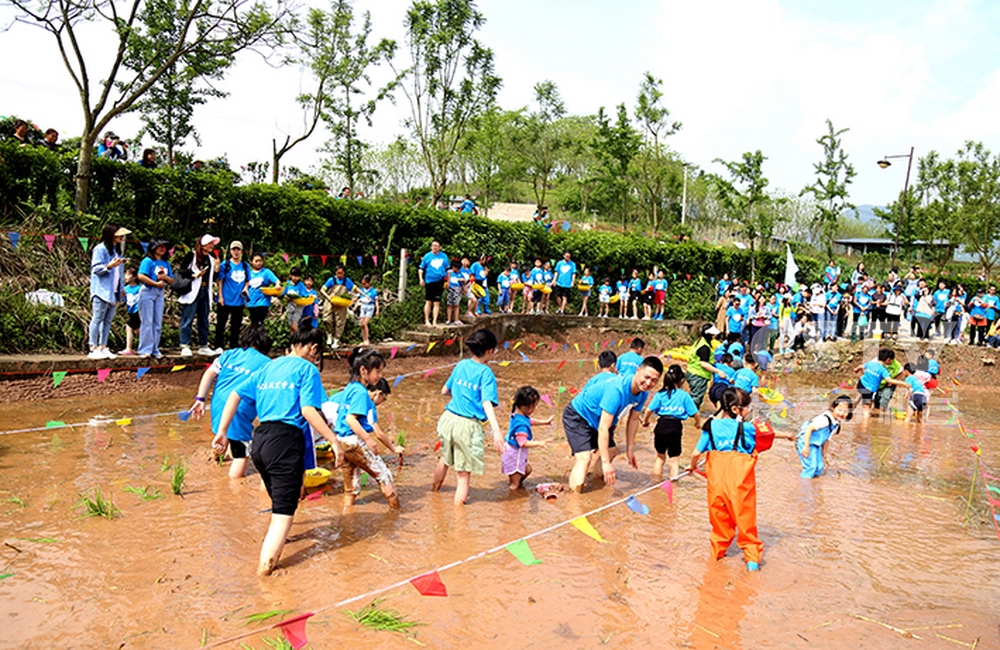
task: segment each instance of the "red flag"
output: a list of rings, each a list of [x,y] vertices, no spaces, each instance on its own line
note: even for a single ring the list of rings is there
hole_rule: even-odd
[[[299,650],[305,646],[308,642],[306,631],[306,620],[315,614],[310,612],[299,616],[285,620],[274,626],[280,628],[287,641],[295,650]]]
[[[320,255],[321,261],[321,265],[325,266],[327,257],[329,257],[326,255]]]
[[[452,345],[455,342],[456,338],[452,338],[445,341],[445,345],[448,346]]]
[[[411,579],[410,582],[422,596],[434,596],[447,597],[447,588],[441,580],[437,571],[433,571]]]
[[[535,342],[530,342],[529,344],[532,349],[537,349],[537,343]]]
[[[558,363],[557,370],[561,369],[566,363],[566,360],[562,360],[559,364]]]
[[[440,450],[442,445],[442,444],[440,439],[436,441],[434,446],[433,449],[435,452]]]
[[[575,396],[579,391],[575,388],[574,387],[570,387],[569,390],[570,394]]]
[[[113,369],[107,368],[97,369],[97,379],[98,383],[102,383],[108,377],[112,370]]]

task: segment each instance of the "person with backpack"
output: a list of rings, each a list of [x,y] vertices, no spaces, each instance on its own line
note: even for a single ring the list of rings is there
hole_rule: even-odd
[[[207,233],[200,238],[191,251],[181,258],[177,272],[177,280],[174,284],[173,290],[182,308],[179,334],[181,349],[181,356],[192,357],[191,344],[192,331],[195,315],[198,319],[197,335],[200,355],[213,356],[216,352],[209,346],[209,314],[211,307],[211,294],[219,262],[211,255],[221,240]]]
[[[247,262],[242,259],[243,244],[235,239],[229,246],[230,258],[221,264],[217,278],[218,304],[214,354],[222,354],[227,324],[230,331],[229,348],[238,348],[244,311],[248,296],[248,284],[250,276],[250,268]]]

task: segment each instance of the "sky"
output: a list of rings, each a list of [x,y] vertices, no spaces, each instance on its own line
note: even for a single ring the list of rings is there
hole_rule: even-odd
[[[477,38],[494,52],[496,72],[503,80],[498,104],[511,109],[531,104],[533,84],[548,79],[556,83],[571,114],[592,114],[624,102],[631,112],[644,71],[663,79],[664,104],[684,127],[667,142],[684,159],[711,173],[725,171],[714,159],[736,160],[746,151],[762,150],[771,188],[796,193],[815,179],[813,166],[823,155],[816,139],[826,132],[825,119],[844,129],[843,145],[858,173],[849,191],[855,204],[884,204],[894,199],[904,183],[906,159],[883,171],[874,163],[886,155],[907,154],[912,146],[918,159],[932,149],[951,157],[966,140],[982,141],[991,150],[1000,152],[1000,3],[987,0],[837,0],[684,0],[480,0],[477,5],[487,21]],[[189,145],[201,159],[225,154],[233,166],[270,159],[271,141],[301,130],[302,114],[294,98],[311,83],[305,71],[244,52],[219,87],[230,95],[196,109],[195,122],[202,136],[202,146]],[[12,22],[12,9],[1,7],[0,60],[22,63],[0,67],[0,114],[29,118],[41,128],[54,127],[65,136],[78,135],[83,123],[79,99],[50,37],[39,29]],[[373,37],[397,39],[396,67],[405,68],[409,60],[402,23],[409,2],[403,0],[356,0],[356,10],[372,12]],[[410,104],[399,92],[395,104],[381,104],[363,138],[386,143],[404,132]],[[284,163],[308,170],[318,163],[325,136],[314,136],[287,155]],[[84,48],[94,62],[94,77],[101,77],[111,53],[97,30],[85,33]],[[141,126],[134,114],[115,119],[109,127],[127,139]],[[391,74],[385,69],[375,75],[376,83]]]

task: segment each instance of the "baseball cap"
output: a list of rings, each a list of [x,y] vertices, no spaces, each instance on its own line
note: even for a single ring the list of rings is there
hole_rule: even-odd
[[[206,234],[201,237],[200,241],[200,245],[205,246],[210,245],[217,245],[220,243],[220,239],[218,237],[214,237],[209,234]]]
[[[235,249],[244,249],[242,244],[239,240],[235,240],[230,244],[229,248],[230,250]]]
[[[720,334],[720,330],[716,327],[713,325],[705,331],[706,334],[711,335],[716,335]]]

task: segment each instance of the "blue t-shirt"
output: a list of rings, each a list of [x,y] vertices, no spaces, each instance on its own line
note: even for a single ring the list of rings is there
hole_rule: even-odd
[[[323,286],[327,291],[331,290],[334,286],[343,285],[347,291],[352,291],[355,286],[351,279],[345,275],[344,279],[339,279],[334,275],[327,279]]]
[[[529,284],[533,285],[538,284],[544,284],[545,277],[544,276],[544,270],[540,267],[533,267],[529,272],[527,276],[527,280]]]
[[[317,304],[315,300],[311,304],[305,305],[303,307],[301,319],[310,318],[310,323],[313,328],[318,327],[318,320],[316,317],[316,308]],[[318,296],[318,292],[303,285],[304,289],[300,294],[301,297]]]
[[[826,293],[826,303],[827,311],[834,314],[838,309],[842,296],[838,291],[830,291]]]
[[[634,294],[636,295],[642,292],[642,282],[640,278],[633,278],[628,282],[628,287],[630,294]]]
[[[617,358],[616,369],[620,375],[630,375],[635,374],[643,361],[643,357],[635,352],[631,350]]]
[[[554,278],[554,273],[550,270],[543,269],[543,273],[542,275],[544,284],[551,284]]]
[[[579,280],[579,284],[587,285],[589,287],[593,287],[594,283],[594,279],[592,276],[586,275]],[[588,296],[590,289],[587,289]]]
[[[945,313],[946,309],[946,304],[950,297],[950,290],[946,289],[939,289],[934,291],[932,295],[936,313]]]
[[[214,360],[211,367],[217,375],[211,402],[212,432],[217,433],[221,423],[224,407],[230,395],[257,370],[269,362],[270,358],[253,348],[234,348],[225,352]],[[256,409],[245,400],[241,400],[236,413],[227,432],[227,438],[232,440],[247,441],[252,440],[253,421],[256,416]]]
[[[532,440],[533,435],[531,427],[530,418],[520,413],[515,412],[511,414],[508,427],[508,431],[506,437],[507,444],[516,447],[520,447],[516,437],[518,433],[526,434],[528,440]]]
[[[460,209],[460,213],[475,213],[476,209],[475,203],[471,199],[467,199],[462,202]]]
[[[509,290],[511,282],[511,275],[507,272],[503,272],[499,274],[497,279],[498,285],[501,290]]]
[[[659,416],[685,420],[699,412],[689,393],[680,389],[675,389],[671,391],[663,390],[656,393],[652,399],[648,409]]]
[[[647,392],[641,392],[637,395],[632,394],[632,375],[624,376],[613,376],[609,375],[610,379],[595,382],[593,377],[580,393],[571,402],[574,409],[592,428],[598,429],[602,412],[607,412],[613,415],[612,426],[616,424],[620,416],[628,409],[634,408],[641,409],[647,398]]]
[[[656,278],[652,283],[654,291],[667,291],[669,284],[667,280],[662,278]]]
[[[494,374],[488,366],[477,362],[471,359],[463,359],[454,368],[445,385],[451,391],[451,400],[445,409],[456,415],[481,421],[486,420],[486,414],[483,406],[483,402],[491,402],[495,407],[498,403],[497,381]]]
[[[717,296],[723,296],[728,289],[732,284],[732,282],[728,280],[722,279],[717,284]]]
[[[235,264],[230,260],[226,260],[220,266],[217,279],[221,284],[221,297],[224,302],[225,306],[243,306],[247,303],[243,291],[248,279],[250,267],[244,260]]]
[[[306,431],[307,423],[301,412],[302,407],[310,406],[320,410],[326,397],[319,372],[315,365],[303,358],[295,356],[286,356],[271,361],[260,368],[236,389],[241,398],[256,409],[258,419],[261,423],[268,422],[282,422]]]
[[[292,283],[290,280],[285,283],[282,294],[295,297],[304,297],[309,291],[301,280],[296,283]]]
[[[929,359],[927,362],[927,373],[935,377],[939,374],[939,362],[935,359]]]
[[[752,423],[743,422],[743,445],[738,444],[738,433],[739,421],[729,418],[713,418],[706,423],[696,445],[696,451],[700,453],[711,450],[710,438],[706,429],[710,428],[715,444],[715,451],[734,451],[747,454],[752,454],[756,446],[756,431]]]
[[[444,279],[450,265],[450,261],[447,255],[442,251],[436,254],[429,251],[422,258],[419,268],[424,271],[424,279],[426,283],[433,283]]]
[[[728,386],[732,386],[736,374],[736,370],[729,366],[719,363],[721,364],[716,364],[716,368],[724,373],[725,377],[720,377],[717,373],[713,374],[713,382],[723,384]]]
[[[874,392],[878,390],[883,380],[890,378],[890,374],[887,368],[883,364],[876,360],[872,360],[864,364],[864,373],[861,378],[860,383],[862,387],[872,392]]]
[[[603,297],[610,297],[613,292],[613,289],[610,284],[602,284],[599,288],[599,295]]]
[[[369,305],[374,306],[376,300],[378,296],[378,290],[370,286],[367,288],[359,288],[359,301],[361,305]]]
[[[810,447],[820,447],[824,444],[835,434],[839,432],[840,424],[829,412],[825,412],[804,423],[801,427],[797,435],[798,440],[803,440],[806,428],[812,424],[813,430],[810,436]]]
[[[471,264],[470,270],[473,277],[477,283],[484,287],[487,287],[488,274],[482,264],[477,261]]]
[[[986,316],[987,312],[985,300],[982,296],[974,296],[970,302],[970,315],[974,317],[981,318]]]
[[[732,356],[734,360],[743,358],[745,352],[745,348],[741,342],[735,341],[728,346],[727,352]]]
[[[628,283],[620,280],[616,282],[616,287],[617,293],[621,296],[627,296],[629,292]]]
[[[998,307],[1000,309],[1000,296],[986,294],[983,299],[987,306],[986,314],[986,318],[991,321],[996,319]]]
[[[556,264],[555,270],[558,275],[556,281],[557,286],[565,288],[570,288],[573,284],[573,278],[577,271],[577,267],[575,262],[562,260]]]
[[[249,299],[247,303],[249,307],[269,307],[271,303],[270,297],[262,293],[261,287],[272,287],[280,283],[277,277],[269,268],[263,268],[258,271],[251,268],[250,272],[249,287]]]
[[[138,274],[144,275],[154,281],[159,281],[159,277],[157,273],[158,268],[165,268],[167,277],[174,278],[171,266],[167,261],[161,260],[156,260],[147,256],[142,260],[138,269]],[[142,284],[141,286],[147,289],[151,290],[157,287],[149,287],[148,285]]]
[[[745,367],[739,369],[734,373],[733,384],[734,388],[739,388],[749,393],[755,388],[759,387],[759,379],[756,373],[750,369]]]
[[[350,414],[356,417],[361,427],[368,433],[374,429],[368,417],[375,412],[375,405],[366,387],[358,381],[352,381],[337,395],[339,405],[334,431],[340,438],[355,434],[346,421],[346,416]]]
[[[914,394],[921,394],[927,396],[928,392],[925,386],[914,375],[910,375],[903,380],[911,389]]]
[[[125,285],[126,303],[128,313],[138,313],[138,298],[142,285],[138,283],[134,285]]]
[[[867,312],[871,304],[871,297],[867,291],[861,290],[855,292],[853,313],[858,314],[863,312]]]
[[[726,309],[727,325],[728,331],[737,333],[741,332],[743,324],[743,314],[740,308],[731,306]]]

